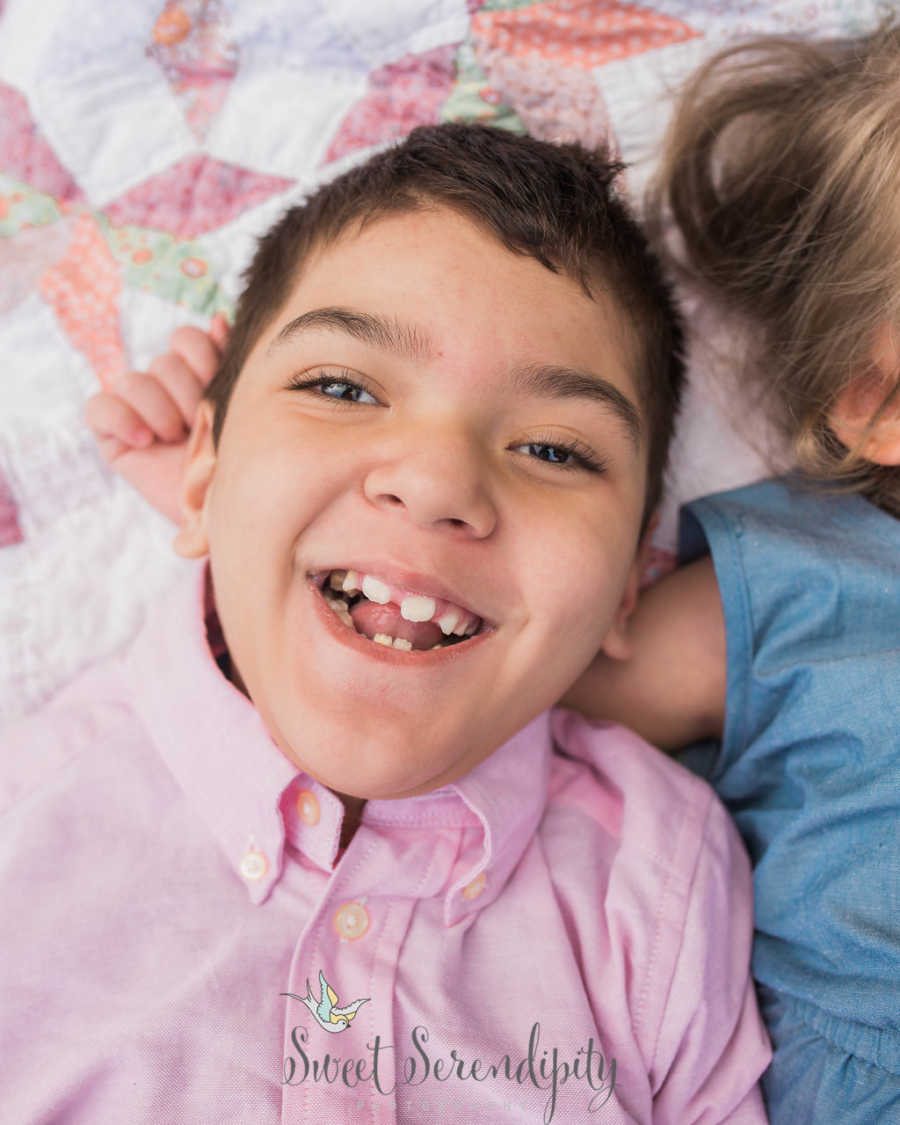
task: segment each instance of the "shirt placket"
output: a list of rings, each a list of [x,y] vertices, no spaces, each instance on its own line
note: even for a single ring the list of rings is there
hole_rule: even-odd
[[[290,967],[285,1016],[282,1121],[286,1125],[319,1120],[392,1125],[397,1121],[397,1078],[407,1048],[396,1041],[396,982],[398,963],[414,910],[422,897],[447,881],[455,849],[448,837],[420,831],[412,846],[404,846],[402,864],[381,834],[362,827],[332,875],[314,913],[299,938]]]

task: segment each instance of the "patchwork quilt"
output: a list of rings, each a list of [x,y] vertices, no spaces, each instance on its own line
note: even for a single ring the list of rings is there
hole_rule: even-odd
[[[0,0],[0,722],[32,710],[84,667],[124,647],[178,571],[170,526],[105,465],[82,418],[86,399],[164,349],[174,327],[231,312],[257,236],[315,185],[421,124],[452,119],[479,120],[553,139],[610,140],[628,164],[627,187],[637,201],[648,179],[677,86],[703,58],[733,38],[760,32],[856,34],[878,22],[877,0],[341,0],[40,0]],[[702,350],[718,328],[696,304],[689,309],[693,338],[691,389],[678,434],[663,517],[656,534],[652,576],[673,562],[677,505],[694,496],[768,474],[773,450],[762,422],[734,416],[706,373]]]

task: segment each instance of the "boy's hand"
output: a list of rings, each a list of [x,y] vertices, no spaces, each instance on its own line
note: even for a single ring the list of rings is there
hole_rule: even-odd
[[[175,523],[180,523],[179,492],[187,438],[204,391],[218,367],[228,334],[227,320],[218,313],[211,322],[208,333],[194,327],[181,327],[171,335],[168,352],[152,360],[148,372],[129,372],[121,377],[114,390],[96,393],[87,401],[85,417],[105,459],[155,507]]]

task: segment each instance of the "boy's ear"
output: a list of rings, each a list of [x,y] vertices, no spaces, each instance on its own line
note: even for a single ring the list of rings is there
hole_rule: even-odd
[[[206,528],[206,510],[216,465],[216,454],[213,442],[212,431],[213,406],[205,398],[198,406],[186,449],[180,493],[181,525],[173,543],[176,553],[186,558],[201,558],[209,552],[209,544]]]
[[[863,437],[870,421],[878,410],[891,387],[895,384],[900,363],[900,352],[890,325],[886,325],[877,337],[873,355],[874,366],[872,371],[859,376],[839,394],[828,415],[828,424],[835,436],[849,449],[855,448]],[[883,411],[859,451],[862,457],[874,464],[900,466],[900,394],[895,394],[893,401]]]
[[[630,571],[623,596],[613,621],[601,645],[601,651],[611,659],[622,660],[630,660],[632,653],[632,644],[628,627],[630,617],[637,603],[641,587],[641,581],[647,566],[652,545],[652,538],[659,523],[659,513],[655,513],[649,522],[640,542]]]

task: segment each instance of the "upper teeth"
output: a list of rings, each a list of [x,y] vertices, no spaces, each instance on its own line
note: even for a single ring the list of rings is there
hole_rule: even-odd
[[[449,611],[437,619],[437,623],[440,627],[444,635],[449,635],[458,624],[460,617],[459,613],[455,611]]]
[[[374,575],[361,573],[353,570],[334,569],[329,573],[325,585],[329,592],[329,602],[342,619],[349,618],[349,605],[341,597],[342,592],[349,599],[360,592],[370,601],[383,605],[392,601],[398,605],[402,618],[411,622],[435,621],[445,636],[463,636],[473,634],[478,628],[479,618],[473,613],[449,602],[426,595],[404,591],[394,587]]]
[[[431,621],[437,607],[435,601],[432,597],[418,595],[409,595],[402,599],[400,607],[401,616],[406,620],[413,622]]]
[[[363,579],[362,584],[362,592],[368,599],[379,604],[386,604],[390,599],[390,589],[388,585],[382,581],[370,575],[366,575]]]

